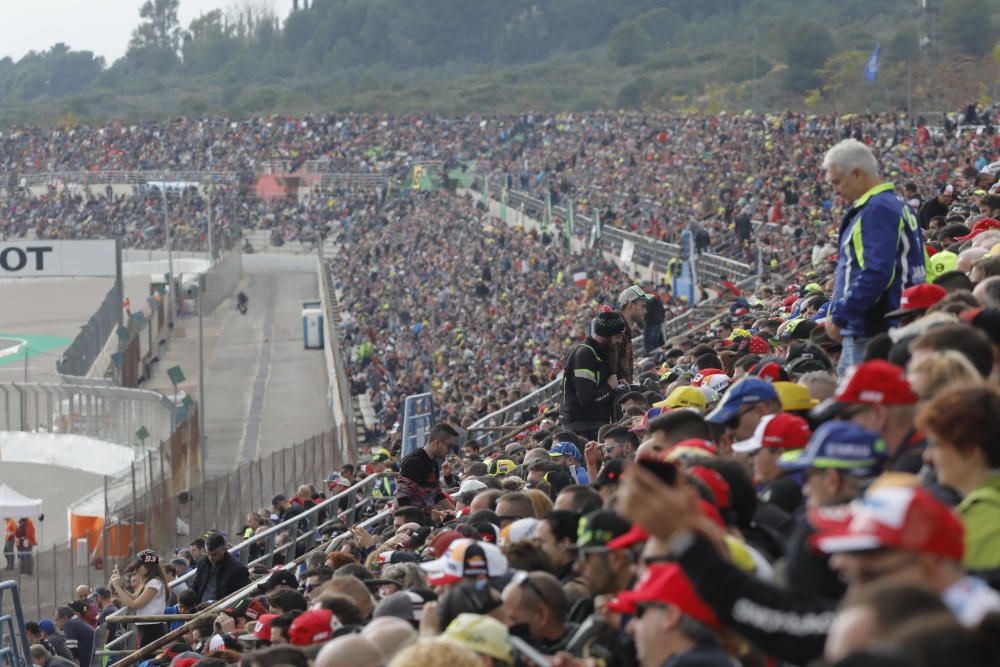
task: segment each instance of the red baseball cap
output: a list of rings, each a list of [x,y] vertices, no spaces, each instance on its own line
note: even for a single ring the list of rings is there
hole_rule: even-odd
[[[710,376],[717,375],[725,375],[725,370],[713,368],[707,368],[699,371],[691,380],[690,385],[696,387],[701,387]]]
[[[244,641],[271,641],[271,630],[270,623],[272,619],[277,617],[277,614],[263,614],[257,620],[247,624],[245,629],[249,632],[237,638]]]
[[[782,301],[782,306],[785,308],[789,308],[797,302],[799,297],[796,295],[792,295],[785,297]]]
[[[660,457],[660,461],[673,462],[686,457],[715,457],[719,454],[717,447],[709,441],[697,438],[691,438],[675,444],[668,448]]]
[[[748,453],[756,451],[765,447],[789,450],[801,449],[807,444],[812,434],[811,430],[805,419],[789,413],[782,413],[775,415],[769,415],[762,417],[753,434],[749,439],[732,444],[733,451],[739,453]]]
[[[839,403],[897,405],[908,405],[917,403],[918,397],[913,391],[905,375],[905,369],[883,360],[871,360],[857,365],[849,372],[835,395],[834,400]]]
[[[877,480],[874,486],[860,499],[846,505],[820,508],[810,512],[809,519],[818,532],[810,539],[814,547],[825,553],[859,552],[886,549],[938,555],[960,563],[964,554],[964,528],[960,520],[949,507],[939,501],[925,489],[917,485],[880,484]]]
[[[294,619],[289,629],[290,644],[302,646],[326,641],[332,638],[335,631],[343,626],[332,611],[325,609],[307,610]]]
[[[620,593],[608,603],[608,609],[617,613],[636,614],[637,606],[643,603],[655,603],[666,604],[678,607],[683,613],[716,630],[721,629],[721,624],[711,609],[697,594],[680,566],[674,563],[655,563],[649,565],[643,575],[632,590],[624,591]]]
[[[944,298],[948,293],[943,287],[930,283],[922,283],[905,289],[902,294],[899,308],[885,314],[887,318],[896,317],[910,312],[926,310]]]
[[[1000,230],[1000,221],[992,218],[983,218],[976,222],[969,235],[958,237],[954,237],[954,241],[963,241],[971,239],[989,230]]]
[[[695,477],[704,483],[712,493],[715,499],[715,504],[719,509],[724,509],[730,506],[730,487],[727,481],[716,470],[702,466],[695,465],[691,467],[686,471],[688,475]]]
[[[609,541],[606,545],[608,549],[615,550],[629,548],[648,539],[649,535],[642,527],[637,524],[633,524],[629,531]]]
[[[440,533],[431,540],[428,547],[428,551],[437,558],[442,557],[452,542],[457,539],[463,537],[462,533],[454,530],[447,530]]]

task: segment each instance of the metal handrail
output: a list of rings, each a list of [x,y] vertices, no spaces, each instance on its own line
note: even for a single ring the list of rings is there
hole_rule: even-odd
[[[146,646],[128,654],[116,664],[125,667],[151,655],[157,650],[172,641],[192,627],[202,618],[217,611],[233,605],[244,599],[253,595],[259,585],[256,581],[252,581],[246,586],[220,601],[216,602],[179,627]],[[345,539],[351,535],[347,530],[336,536],[283,566],[283,570],[290,571],[315,554],[325,554],[330,552]],[[392,516],[391,511],[386,510],[357,525],[367,528]],[[102,652],[98,655],[111,655],[111,652]]]
[[[300,536],[297,529],[303,520],[309,520],[324,509],[346,497],[353,501],[344,514],[352,515],[359,505],[356,501],[356,493],[381,478],[396,474],[387,472],[369,475],[352,486],[295,516],[246,539],[227,550],[229,554],[239,558],[243,564],[247,564],[249,550],[251,546],[261,541],[271,542],[271,538],[283,531],[291,529],[295,537],[286,545],[281,546],[285,551],[290,546],[294,548],[303,537],[311,535],[316,528],[312,526]],[[101,647],[98,641],[94,642],[93,655],[102,655],[101,650],[117,646],[136,633],[133,628]],[[169,583],[171,589],[194,578],[197,567],[193,567],[187,572]],[[264,555],[248,563],[254,565],[268,558],[272,558],[276,551],[272,548]],[[126,606],[111,614],[108,618],[128,615],[131,610]],[[102,632],[101,636],[106,637],[106,628],[99,626],[96,632]],[[335,520],[324,522],[323,527]],[[336,518],[340,519],[340,514],[336,514]],[[367,499],[360,504],[366,504]]]
[[[0,634],[6,638],[7,642],[0,642],[0,663],[13,665],[15,667],[28,667],[32,665],[28,645],[23,612],[17,583],[13,581],[0,582]],[[13,613],[5,611],[3,603],[8,591],[13,605]]]

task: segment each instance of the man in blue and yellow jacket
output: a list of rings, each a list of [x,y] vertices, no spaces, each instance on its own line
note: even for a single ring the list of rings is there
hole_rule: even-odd
[[[916,216],[904,200],[895,193],[893,185],[880,179],[876,158],[867,146],[853,138],[838,143],[827,152],[823,163],[828,181],[839,195],[852,202],[841,223],[834,293],[826,327],[828,335],[835,340],[842,340],[843,350],[838,369],[841,375],[851,366],[862,361],[865,346],[872,337],[889,329],[894,322],[885,315],[898,309],[903,289],[926,281],[926,253]]]

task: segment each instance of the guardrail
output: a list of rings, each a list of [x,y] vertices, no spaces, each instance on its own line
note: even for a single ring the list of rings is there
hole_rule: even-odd
[[[60,374],[81,377],[86,376],[110,337],[114,334],[120,322],[123,298],[118,283],[110,289],[96,312],[92,315],[56,363],[57,370]]]
[[[5,640],[0,642],[0,664],[9,665],[13,667],[29,667],[32,663],[26,634],[24,617],[17,584],[12,581],[0,582],[0,636]]]
[[[177,425],[177,409],[169,399],[154,391],[101,386],[46,383],[11,383],[0,383],[0,430],[84,435],[114,443],[132,446],[137,444],[136,432],[144,426],[152,443],[169,440]]]
[[[300,560],[319,549],[326,553],[334,543],[349,536],[346,530],[325,544],[316,538],[319,532],[342,521],[348,527],[355,525],[360,510],[381,501],[371,496],[368,492],[375,482],[394,473],[380,473],[369,476],[350,487],[292,518],[269,528],[229,548],[228,553],[245,565],[250,566],[267,563],[268,568],[274,565],[274,557],[284,555],[290,551],[295,554],[301,549],[303,553],[284,562],[284,569],[290,569]],[[91,664],[99,664],[98,657],[128,655],[134,659],[139,653],[134,646],[136,635],[134,627],[108,642],[108,622],[119,623],[124,616],[134,616],[127,607],[112,614],[96,629]],[[252,582],[248,586],[214,603],[207,611],[222,609],[248,596],[256,589],[258,582]],[[196,574],[196,565],[193,569],[169,583],[169,587],[174,588],[183,583],[192,582]],[[392,516],[387,510],[363,521],[359,525],[367,527]],[[318,518],[329,510],[338,509],[345,498],[348,504],[344,510],[331,512],[332,518],[320,522]],[[264,554],[250,558],[254,545],[264,546]],[[288,530],[288,540],[278,546],[277,537]],[[129,643],[134,645],[129,649],[120,648]],[[127,665],[131,661],[127,658],[120,664]],[[361,491],[365,497],[359,498]]]
[[[216,183],[222,184],[231,183],[239,180],[237,172],[211,172],[191,170],[169,171],[63,171],[20,173],[14,173],[14,180],[20,187],[82,185],[103,185],[110,184],[139,185],[160,181],[181,182]],[[10,182],[10,174],[0,174],[0,182]]]
[[[682,258],[682,249],[680,245],[659,241],[616,227],[602,225],[596,243],[601,250],[618,256],[626,240],[634,245],[632,263],[644,266],[653,265],[658,271],[665,272],[672,259]],[[698,257],[698,270],[704,275],[717,279],[724,275],[741,279],[753,274],[753,267],[737,260],[710,253],[700,253]],[[546,203],[516,190],[507,189],[507,206],[522,210],[525,214],[540,220],[545,217]],[[592,217],[573,212],[574,229],[583,230],[587,236],[593,233],[594,222]],[[560,206],[551,206],[552,215],[566,221],[570,211]],[[490,193],[500,193],[503,189],[503,182],[489,178],[488,186]],[[484,190],[483,182],[488,178],[481,176],[472,183],[480,191]]]

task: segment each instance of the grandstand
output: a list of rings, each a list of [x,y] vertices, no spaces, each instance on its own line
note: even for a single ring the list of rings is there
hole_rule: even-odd
[[[892,117],[714,116],[701,119],[624,113],[550,127],[541,116],[508,118],[502,138],[485,120],[465,119],[446,148],[433,143],[441,127],[358,117],[340,145],[315,149],[291,127],[280,144],[265,134],[255,155],[241,141],[261,120],[206,125],[221,149],[196,167],[231,174],[223,185],[182,187],[170,195],[167,218],[178,246],[205,259],[221,305],[241,288],[253,294],[250,316],[228,309],[212,321],[207,408],[192,400],[203,389],[166,369],[194,364],[192,301],[210,293],[174,286],[162,301],[128,297],[150,308],[109,337],[108,371],[65,390],[103,407],[94,395],[140,401],[143,387],[161,392],[153,410],[165,420],[135,444],[138,423],[109,408],[71,420],[75,434],[135,448],[134,460],[87,505],[99,520],[64,552],[36,553],[34,574],[16,569],[18,588],[0,586],[0,622],[12,663],[29,655],[24,620],[48,617],[83,585],[102,585],[115,568],[130,575],[147,547],[165,564],[178,555],[192,568],[167,582],[170,591],[197,590],[197,604],[175,614],[120,609],[94,623],[92,648],[80,663],[114,659],[123,666],[187,651],[233,660],[256,646],[245,605],[287,607],[266,587],[274,580],[295,583],[317,608],[286,618],[291,628],[328,610],[312,641],[291,641],[321,654],[352,632],[368,643],[380,616],[398,616],[411,632],[427,602],[436,601],[437,635],[461,611],[526,613],[524,644],[502,627],[501,652],[556,654],[635,665],[636,647],[592,600],[607,594],[645,651],[667,632],[723,660],[810,662],[833,642],[836,604],[861,605],[872,590],[920,599],[979,666],[985,634],[973,627],[999,607],[1000,544],[965,498],[987,497],[995,481],[992,442],[964,432],[984,452],[961,465],[923,467],[924,430],[942,437],[927,451],[956,450],[951,412],[988,426],[1000,396],[991,379],[998,302],[963,288],[1000,274],[987,255],[1000,243],[1000,224],[987,215],[997,143],[946,136],[932,149],[919,130]],[[838,339],[834,256],[822,252],[845,204],[822,180],[824,150],[848,133],[873,145],[883,171],[914,179],[926,202],[935,200],[944,174],[965,201],[948,205],[934,229],[909,228],[937,254],[978,255],[947,287],[911,278],[893,265],[887,297],[870,308],[902,311],[905,327]],[[11,237],[117,236],[138,253],[163,248],[163,193],[113,179],[33,176],[21,168],[0,228]],[[609,418],[593,443],[569,429],[567,384],[588,375],[606,380]],[[866,498],[874,508],[900,502],[921,511],[882,521],[872,535],[807,512]],[[804,568],[806,526],[824,551],[840,550],[845,535],[881,547],[875,554],[844,547],[859,562],[838,572],[826,557]],[[324,350],[296,350],[301,304],[320,301]],[[633,322],[628,287],[662,310],[658,344],[647,346],[642,317]],[[54,170],[92,169],[102,140],[84,131],[80,154],[47,156]],[[38,399],[19,399],[17,429],[37,437],[52,429]],[[613,388],[623,357],[606,340],[632,333],[635,381]],[[870,338],[861,367],[838,385],[837,363],[855,338]],[[659,632],[635,632],[673,606],[686,618]],[[583,346],[608,367],[563,373]],[[247,575],[237,586],[206,582],[221,564]],[[906,590],[870,588],[884,573],[899,574]],[[943,150],[974,173],[928,160]],[[417,396],[434,408],[418,420],[407,408]],[[7,164],[22,164],[29,148],[8,147]],[[759,619],[779,612],[796,627],[783,629]],[[263,196],[264,179],[286,188],[282,197]],[[826,502],[811,480],[837,481]],[[840,414],[809,409],[833,396]],[[671,544],[671,563],[650,540],[651,535]],[[933,581],[911,567],[916,559],[935,571]],[[404,594],[406,610],[393,608],[392,588]],[[901,201],[886,188],[861,194]],[[135,167],[116,154],[107,169]],[[890,228],[914,218],[901,207]],[[900,651],[920,643],[912,636],[893,645]],[[277,158],[292,145],[303,160]],[[648,472],[628,463],[656,458]],[[13,381],[0,391],[24,396]],[[934,520],[910,527],[922,511]],[[774,567],[790,568],[780,586]]]

